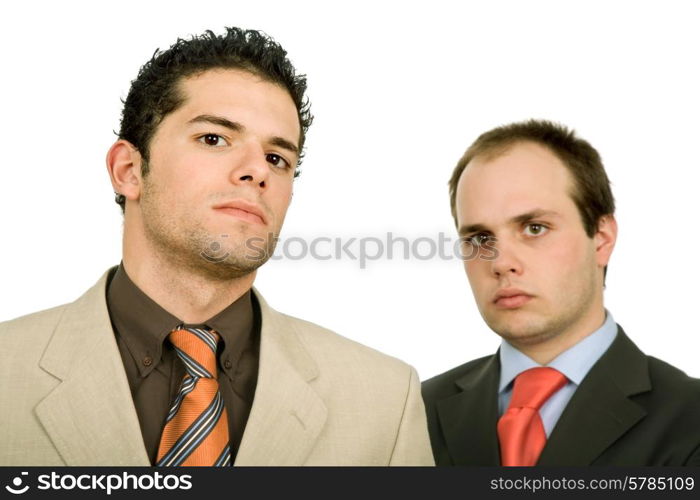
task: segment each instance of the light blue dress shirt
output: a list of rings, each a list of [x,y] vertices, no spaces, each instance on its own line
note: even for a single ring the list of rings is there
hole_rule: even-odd
[[[540,409],[540,414],[547,438],[551,432],[569,401],[580,384],[592,367],[611,345],[617,334],[617,326],[611,314],[606,309],[606,319],[600,328],[558,356],[547,365],[540,365],[504,340],[501,344],[499,353],[501,367],[498,398],[499,408],[499,415],[503,414],[508,407],[512,394],[514,378],[522,372],[535,367],[546,366],[556,369],[566,376],[568,380],[566,385],[549,398]]]

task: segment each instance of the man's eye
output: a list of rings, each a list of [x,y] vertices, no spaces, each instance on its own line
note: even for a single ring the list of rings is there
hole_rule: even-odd
[[[464,242],[473,246],[482,246],[486,244],[489,240],[491,236],[487,234],[481,233],[464,238]]]
[[[227,141],[221,136],[217,134],[210,133],[202,136],[198,138],[198,141],[210,146],[216,147],[220,147],[228,145]]]
[[[548,231],[548,228],[542,224],[532,223],[526,225],[524,231],[527,236],[538,236],[544,234]]]
[[[266,154],[266,161],[272,165],[277,168],[284,169],[288,169],[291,165],[285,159],[278,155],[273,153]]]

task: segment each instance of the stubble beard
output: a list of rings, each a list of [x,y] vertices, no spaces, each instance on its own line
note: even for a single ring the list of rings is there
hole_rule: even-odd
[[[165,204],[159,203],[160,193],[155,186],[144,178],[144,187],[140,203],[145,236],[157,253],[158,258],[172,268],[185,270],[209,280],[219,282],[239,279],[251,274],[266,262],[273,254],[278,237],[267,237],[263,245],[264,251],[260,250],[259,238],[255,239],[257,251],[253,252],[247,245],[247,234],[243,225],[225,235],[213,234],[205,229],[199,221],[187,216],[179,217],[172,212],[167,213],[160,208]]]

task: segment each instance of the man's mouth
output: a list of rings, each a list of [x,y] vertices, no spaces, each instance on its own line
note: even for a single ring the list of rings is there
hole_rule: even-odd
[[[228,201],[220,204],[213,207],[216,211],[230,215],[242,220],[256,224],[266,225],[267,221],[263,210],[257,205],[242,199],[238,199],[236,200]]]
[[[493,302],[499,309],[514,309],[522,306],[529,302],[533,297],[533,296],[519,289],[502,289],[497,292],[494,297]]]

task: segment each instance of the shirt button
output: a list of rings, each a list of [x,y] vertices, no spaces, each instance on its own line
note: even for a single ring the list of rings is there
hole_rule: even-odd
[[[153,361],[151,357],[150,356],[146,356],[143,360],[143,365],[147,367],[152,365]]]
[[[232,364],[230,360],[228,359],[226,359],[224,363],[224,367],[227,369],[231,369],[232,368]]]

